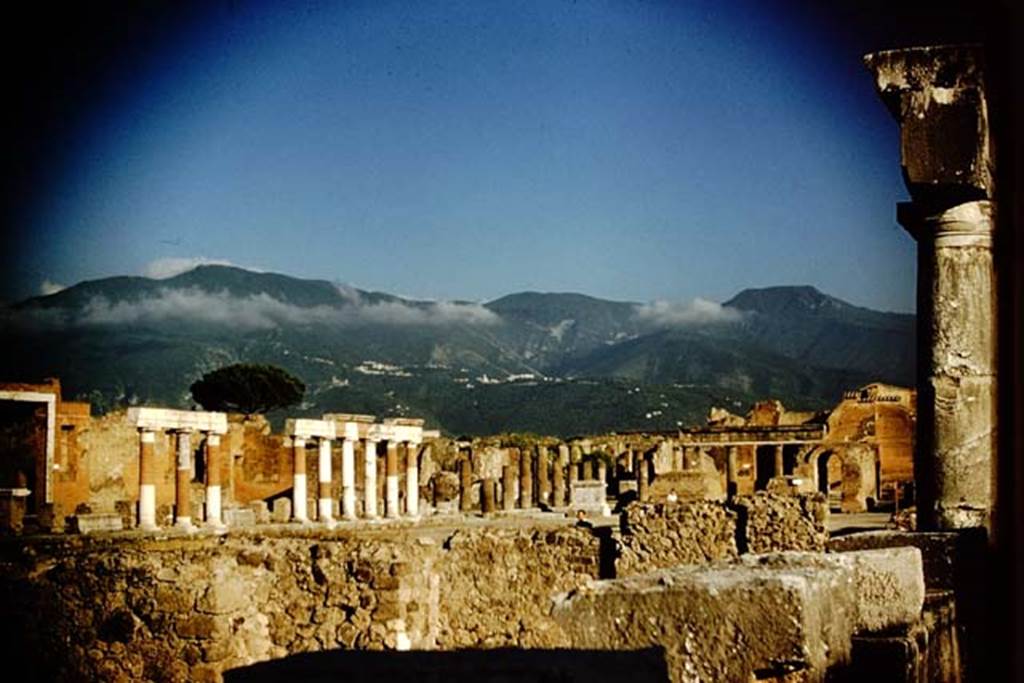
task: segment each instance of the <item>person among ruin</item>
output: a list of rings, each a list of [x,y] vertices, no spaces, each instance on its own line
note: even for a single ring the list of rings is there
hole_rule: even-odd
[[[679,501],[678,496],[674,488],[666,495],[666,501],[669,503],[675,503]]]
[[[585,511],[581,509],[578,509],[576,515],[577,520],[575,526],[583,528],[593,528],[593,524],[587,519]]]

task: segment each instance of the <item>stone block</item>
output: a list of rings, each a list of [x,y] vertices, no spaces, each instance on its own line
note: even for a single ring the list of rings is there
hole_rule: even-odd
[[[951,532],[872,531],[855,533],[831,538],[828,542],[828,550],[834,552],[901,547],[915,547],[921,551],[926,588],[930,589],[949,590],[955,588],[958,568],[965,554],[973,555],[985,553],[984,535]]]
[[[632,650],[651,647],[663,647],[671,682],[697,680],[745,681],[754,679],[755,672],[776,671],[781,663],[806,673],[806,680],[822,680],[828,668],[848,662],[857,612],[852,569],[836,564],[799,563],[787,561],[676,567],[629,578],[595,582],[556,599],[553,616],[570,639],[572,647],[593,650]]]
[[[271,516],[271,520],[275,523],[286,523],[291,519],[292,513],[292,501],[288,498],[282,497],[274,500]]]
[[[90,513],[74,515],[69,518],[70,528],[73,533],[85,534],[120,531],[124,528],[122,517],[116,513]]]
[[[739,563],[753,566],[836,567],[849,572],[853,583],[856,606],[855,630],[859,633],[876,632],[912,624],[920,620],[925,597],[924,578],[920,551],[914,547],[821,554],[817,553],[789,552],[744,556]]]
[[[223,518],[226,525],[236,527],[247,527],[256,525],[256,513],[250,508],[227,508],[223,510]]]
[[[574,510],[582,510],[588,513],[602,514],[606,506],[606,487],[603,482],[591,481],[577,481],[572,483],[570,490],[570,507]]]
[[[255,517],[256,523],[264,524],[270,522],[270,512],[265,501],[261,500],[258,500],[249,502],[249,507],[253,512]]]
[[[690,470],[667,472],[656,476],[649,489],[649,497],[652,502],[665,502],[669,499],[669,495],[674,492],[678,501],[720,500],[724,500],[725,494],[721,484],[721,478],[717,472],[709,472],[695,469]]]

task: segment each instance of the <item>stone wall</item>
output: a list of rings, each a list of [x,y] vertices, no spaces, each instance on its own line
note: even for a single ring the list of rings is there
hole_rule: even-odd
[[[0,615],[14,637],[4,643],[9,661],[19,661],[33,680],[216,680],[227,669],[291,653],[341,648],[388,649],[557,645],[565,639],[550,617],[552,592],[573,589],[598,576],[598,540],[586,530],[563,526],[549,529],[492,528],[452,530],[424,527],[340,533],[288,531],[287,535],[246,535],[163,538],[71,538],[0,545]]]
[[[741,552],[764,553],[788,550],[824,551],[828,536],[826,528],[827,508],[823,494],[778,495],[760,492],[753,496],[737,498],[734,503],[696,501],[671,504],[631,505],[624,512],[625,520],[620,540],[620,556],[616,563],[617,576],[628,576],[660,568],[690,564],[698,564],[735,557]]]

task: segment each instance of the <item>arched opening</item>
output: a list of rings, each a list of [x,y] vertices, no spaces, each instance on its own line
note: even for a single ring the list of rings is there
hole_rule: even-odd
[[[830,450],[822,453],[817,460],[818,490],[826,496],[830,510],[838,511],[841,507],[842,501],[842,485],[843,481],[842,460],[835,451]]]

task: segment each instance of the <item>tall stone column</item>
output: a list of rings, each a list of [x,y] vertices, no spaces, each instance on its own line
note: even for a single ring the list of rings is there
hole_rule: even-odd
[[[567,463],[566,467],[567,477],[567,503],[571,501],[573,484],[578,480],[578,464],[576,456],[578,449],[574,447],[567,449]]]
[[[419,513],[419,482],[418,459],[418,445],[410,442],[405,442],[407,458],[406,463],[406,512],[409,517],[418,517]]]
[[[157,472],[155,457],[155,432],[143,429],[140,433],[140,464],[139,487],[138,520],[139,527],[145,530],[156,530],[156,494]]]
[[[607,484],[607,466],[605,461],[602,457],[597,460],[597,480],[603,484]]]
[[[484,515],[492,515],[496,510],[496,481],[492,478],[484,478],[481,484],[481,510]]]
[[[533,487],[532,468],[532,457],[529,449],[523,448],[520,454],[520,486],[519,490],[520,498],[520,507],[523,509],[528,509],[533,507],[532,492]]]
[[[388,439],[386,447],[386,488],[385,513],[387,518],[398,518],[400,513],[399,510],[399,482],[398,459],[398,443],[392,439]]]
[[[329,525],[334,524],[333,507],[333,500],[331,491],[332,481],[332,444],[330,439],[324,438],[319,438],[318,477],[319,482],[318,487],[319,494],[318,499],[318,516],[319,520]]]
[[[552,507],[563,507],[566,503],[566,493],[564,468],[565,464],[560,448],[553,465],[552,478]]]
[[[738,447],[730,444],[727,448],[726,476],[727,486],[727,499],[734,499],[738,493]]]
[[[192,461],[191,434],[187,431],[178,431],[177,436],[176,482],[175,525],[187,529],[192,529],[192,523],[190,505],[190,485],[192,474]]]
[[[379,515],[377,491],[377,441],[367,438],[364,442],[364,513],[367,518],[376,519]]]
[[[465,457],[459,462],[460,486],[460,510],[463,512],[468,512],[472,510],[473,502],[471,497],[472,483],[472,462],[470,457]]]
[[[297,521],[304,522],[308,521],[307,501],[308,495],[307,483],[305,438],[294,436],[292,440],[293,456],[293,489],[292,493],[293,503],[293,518]]]
[[[502,484],[503,492],[502,503],[504,511],[510,511],[515,509],[515,467],[512,465],[504,465],[502,469]]]
[[[345,519],[352,520],[356,519],[356,496],[355,437],[346,430],[346,434],[342,441],[342,461],[341,465],[342,493],[342,514]]]
[[[997,443],[996,376],[996,333],[997,312],[992,255],[995,157],[990,138],[983,49],[977,44],[883,51],[865,57],[882,98],[900,125],[902,173],[913,201],[898,206],[898,219],[918,243],[917,315],[918,327],[917,431],[915,465],[918,528],[923,530],[989,527],[994,487],[994,455]]]
[[[551,484],[549,472],[549,463],[548,450],[546,446],[537,446],[538,499],[539,504],[548,505],[552,504],[551,495]]]
[[[210,433],[205,440],[206,508],[206,524],[217,527],[223,526],[222,511],[221,462],[221,435]]]
[[[774,468],[773,477],[784,477],[784,447],[781,443],[774,445]]]
[[[649,473],[647,459],[642,455],[636,460],[637,494],[637,498],[639,502],[644,503],[648,501],[649,497]]]

